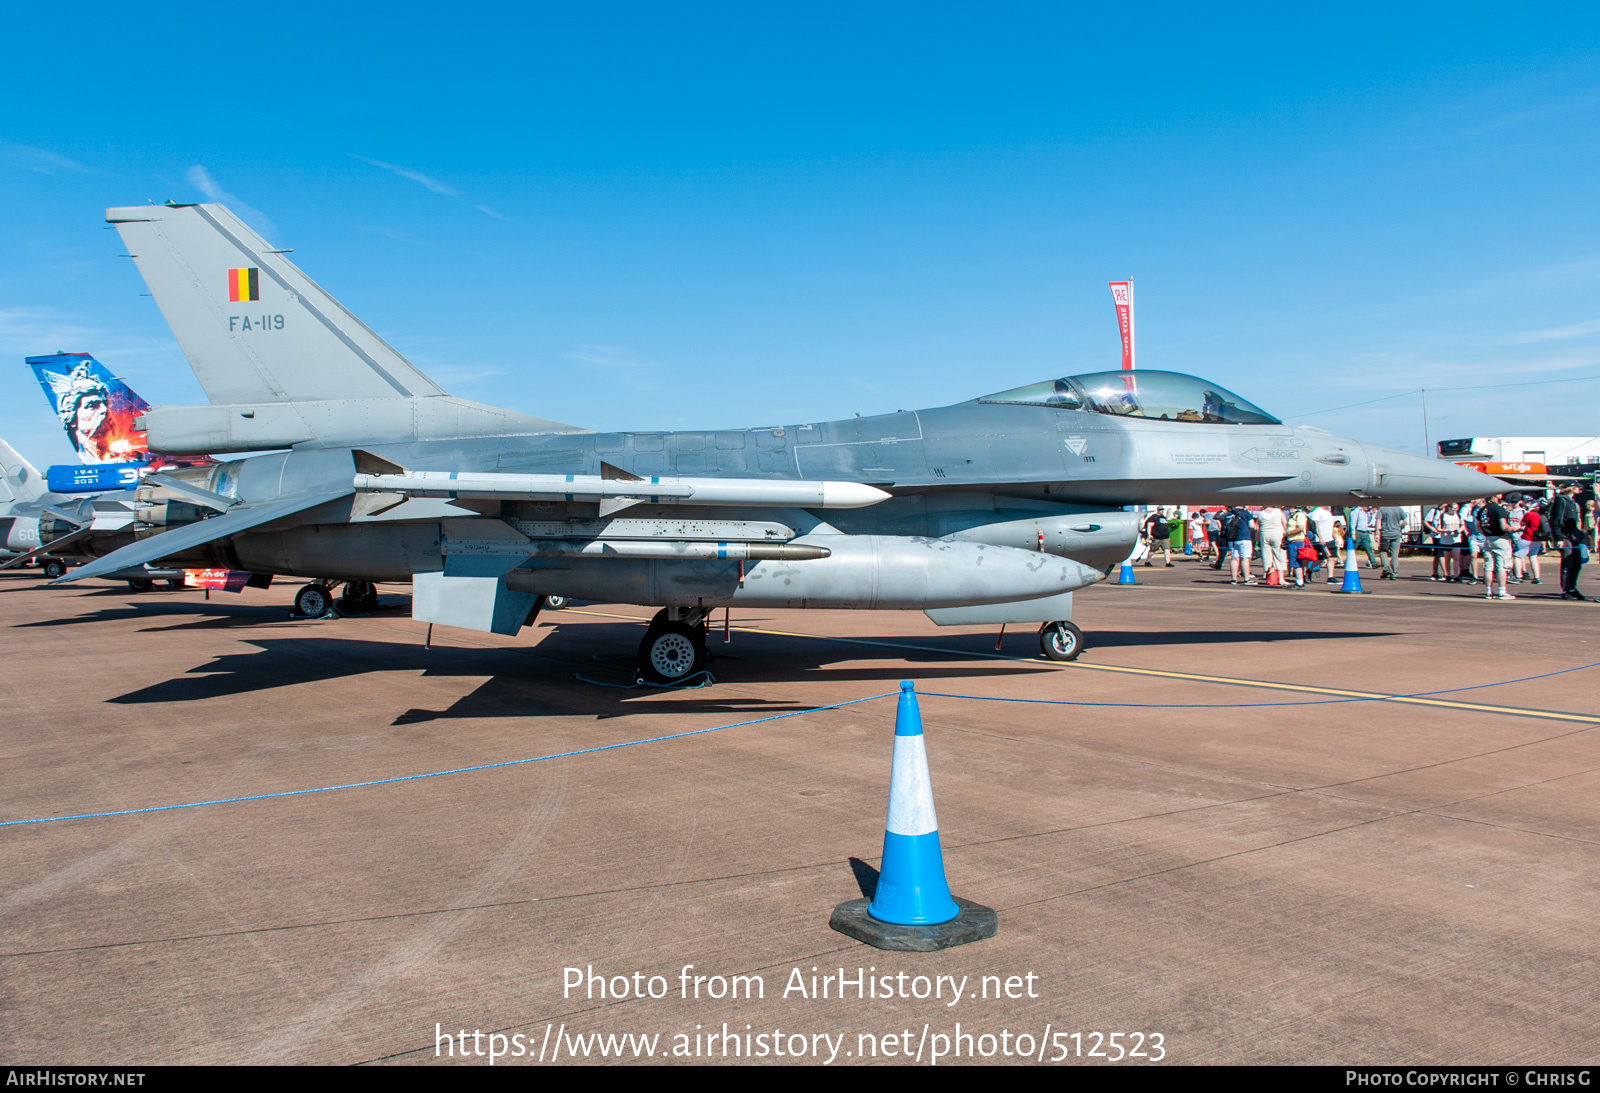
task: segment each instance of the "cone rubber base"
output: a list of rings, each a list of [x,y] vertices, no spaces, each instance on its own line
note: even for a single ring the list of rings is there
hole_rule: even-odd
[[[998,924],[997,912],[993,909],[953,896],[960,911],[955,919],[935,925],[911,926],[882,922],[868,914],[869,898],[858,898],[838,904],[828,924],[835,930],[879,949],[924,952],[938,951],[995,936]]]

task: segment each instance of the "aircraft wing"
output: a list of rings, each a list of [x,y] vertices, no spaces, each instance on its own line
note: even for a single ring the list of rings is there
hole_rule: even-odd
[[[119,570],[148,563],[349,495],[355,491],[347,487],[342,489],[236,507],[225,514],[173,529],[126,546],[69,573],[54,583],[63,583],[100,576]]]

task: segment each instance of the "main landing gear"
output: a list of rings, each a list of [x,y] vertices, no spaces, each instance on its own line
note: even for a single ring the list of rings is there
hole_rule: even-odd
[[[294,600],[294,611],[297,615],[310,618],[318,618],[328,614],[332,606],[333,600],[331,586],[321,582],[313,582],[300,589],[296,594]]]
[[[294,597],[294,616],[305,618],[320,618],[329,614],[335,603],[335,588],[342,582],[318,579],[301,588]],[[339,610],[347,614],[364,614],[378,610],[381,606],[374,582],[353,580],[343,582],[343,590],[338,599]]]
[[[66,563],[58,559],[50,558],[41,563],[41,568],[44,576],[48,579],[55,580],[65,575],[67,569]]]
[[[638,661],[640,674],[646,681],[659,684],[672,684],[682,681],[704,669],[710,658],[707,642],[706,620],[710,614],[709,608],[663,608],[652,620],[639,646]]]
[[[348,581],[345,586],[340,602],[340,609],[347,613],[367,613],[378,610],[379,604],[375,583],[368,581]]]
[[[1041,650],[1048,659],[1059,661],[1075,661],[1083,649],[1084,642],[1082,630],[1070,621],[1045,622],[1039,633]]]

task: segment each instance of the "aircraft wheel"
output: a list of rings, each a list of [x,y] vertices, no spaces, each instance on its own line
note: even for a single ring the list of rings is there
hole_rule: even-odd
[[[1084,638],[1080,628],[1068,621],[1060,621],[1046,624],[1040,631],[1040,643],[1043,654],[1051,660],[1066,662],[1076,660],[1084,647]]]
[[[546,596],[544,607],[550,610],[562,610],[567,606],[569,601],[568,597],[562,596]]]
[[[376,610],[379,604],[375,586],[372,582],[362,581],[352,581],[347,583],[341,598],[341,605],[345,610],[353,612],[366,612]]]
[[[154,581],[147,579],[129,579],[127,583],[131,591],[141,593],[150,591],[153,587]]]
[[[316,584],[309,584],[298,591],[294,600],[294,609],[297,614],[310,617],[319,617],[327,613],[331,605],[331,596],[327,586]]]
[[[640,670],[646,680],[657,683],[675,683],[702,669],[709,658],[702,628],[689,626],[679,622],[667,622],[660,625],[652,625],[641,642],[638,655]]]
[[[45,577],[52,580],[62,577],[66,571],[66,565],[58,559],[49,559],[42,563],[42,569]]]
[[[163,581],[169,590],[178,591],[183,590],[186,586],[183,578],[170,578]]]

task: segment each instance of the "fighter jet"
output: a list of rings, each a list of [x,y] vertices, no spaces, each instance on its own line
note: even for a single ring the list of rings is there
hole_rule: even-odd
[[[143,433],[135,429],[134,420],[149,406],[129,386],[87,353],[58,353],[25,358],[79,457],[79,464],[53,465],[42,475],[14,450],[0,441],[0,463],[7,499],[0,508],[0,569],[14,568],[37,560],[48,577],[60,577],[71,560],[99,556],[136,540],[140,530],[135,519],[135,486],[149,470],[210,463],[204,456],[174,460],[150,456]],[[185,586],[184,571],[141,566],[103,575],[126,580],[133,591],[148,591],[158,579],[174,589]],[[239,574],[235,583],[249,582],[252,574]]]
[[[565,596],[660,607],[637,651],[642,676],[662,683],[687,679],[706,663],[705,621],[717,607],[921,609],[939,624],[1038,623],[1045,656],[1072,660],[1084,643],[1071,618],[1071,593],[1103,579],[1130,553],[1139,518],[1124,506],[1164,503],[1412,503],[1483,497],[1501,486],[1478,472],[1284,423],[1221,385],[1174,371],[1100,372],[1046,380],[943,407],[832,421],[689,431],[596,432],[452,398],[221,205],[167,205],[107,210],[212,405],[150,408],[139,421],[153,450],[171,455],[281,451],[147,476],[138,493],[140,526],[167,529],[84,566],[68,581],[162,558],[273,573],[413,585],[413,618],[508,635],[531,623],[548,597]]]
[[[101,552],[132,542],[132,494],[128,495],[127,502],[105,501],[103,497],[89,498],[51,489],[48,479],[6,442],[0,439],[0,558],[6,559],[0,569],[13,568],[37,560],[47,577],[61,577],[66,571],[67,559],[83,556],[82,542],[92,534],[102,535]]]

